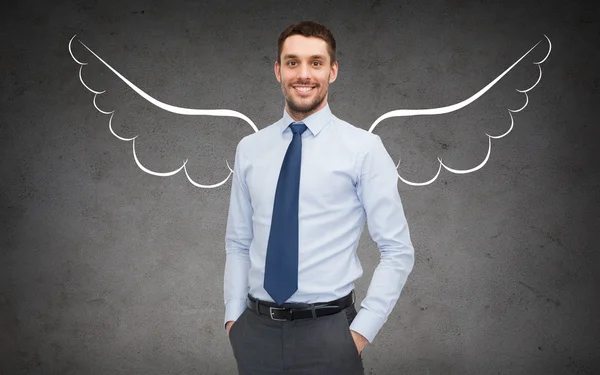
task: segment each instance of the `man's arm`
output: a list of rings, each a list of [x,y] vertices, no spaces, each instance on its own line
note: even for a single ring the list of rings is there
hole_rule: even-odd
[[[410,238],[409,230],[397,186],[397,173],[393,162],[383,145],[380,139],[377,135],[364,157],[357,187],[357,194],[366,212],[368,228],[372,238],[376,242],[381,253],[380,263],[375,270],[365,298],[361,304],[361,308],[351,325],[350,329],[358,333],[371,342],[386,321],[397,301],[414,264],[414,251]]]
[[[253,210],[251,205],[249,192],[245,182],[243,165],[245,160],[242,154],[242,141],[237,145],[235,160],[225,241],[226,253],[226,259],[224,275],[224,283],[225,323],[237,320],[246,308],[246,302],[248,290],[248,274],[250,266],[249,251],[253,236],[252,218]]]

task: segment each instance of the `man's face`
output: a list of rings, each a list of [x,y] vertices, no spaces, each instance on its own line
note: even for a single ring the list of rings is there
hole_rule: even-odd
[[[276,62],[274,68],[277,79],[281,85],[283,94],[286,100],[286,106],[290,115],[296,120],[301,120],[324,107],[327,102],[328,85],[337,78],[338,65],[336,61],[332,66],[326,42],[320,38],[312,37],[305,37],[301,35],[292,35],[284,41],[280,58],[282,63]]]

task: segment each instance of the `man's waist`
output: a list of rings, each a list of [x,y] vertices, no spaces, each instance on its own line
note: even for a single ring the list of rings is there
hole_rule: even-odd
[[[291,304],[297,306],[306,306],[312,304],[322,304],[337,300],[350,294],[354,288],[354,283],[352,282],[344,286],[332,288],[333,291],[327,291],[315,290],[306,286],[300,285],[303,283],[299,283],[298,289],[288,300],[285,304]],[[250,286],[248,295],[261,301],[277,306],[271,297],[266,291],[262,284],[255,286],[250,285]]]
[[[311,303],[287,302],[282,305],[278,305],[274,302],[261,300],[253,297],[251,294],[248,294],[247,307],[261,315],[265,315],[273,320],[281,321],[302,319],[311,318],[317,318],[321,316],[331,315],[339,312],[348,307],[353,305],[355,301],[355,295],[353,289],[350,293],[340,298],[331,301]]]

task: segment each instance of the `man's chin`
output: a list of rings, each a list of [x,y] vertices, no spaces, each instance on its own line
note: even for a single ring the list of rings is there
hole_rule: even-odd
[[[323,104],[324,100],[320,101],[306,104],[304,103],[298,104],[300,103],[289,102],[288,100],[288,107],[289,107],[291,111],[293,111],[297,113],[305,114],[314,112],[317,108]]]

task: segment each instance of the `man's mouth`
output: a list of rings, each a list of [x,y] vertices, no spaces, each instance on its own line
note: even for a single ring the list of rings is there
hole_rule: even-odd
[[[310,92],[312,92],[310,91],[316,87],[313,86],[295,85],[293,87],[297,93],[298,93],[301,95],[305,95]]]

